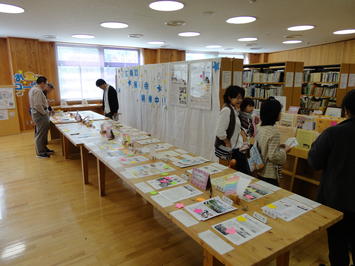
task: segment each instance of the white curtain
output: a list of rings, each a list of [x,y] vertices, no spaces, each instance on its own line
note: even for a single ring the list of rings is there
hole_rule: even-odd
[[[181,62],[163,64],[145,65],[138,67],[133,67],[121,68],[117,70],[117,82],[116,86],[119,96],[121,119],[123,123],[147,132],[160,139],[188,151],[212,160],[217,159],[214,155],[214,142],[218,116],[220,108],[219,99],[220,69],[220,58],[187,62],[188,65],[193,62],[211,62],[213,66],[211,87],[212,93],[212,103],[211,110],[207,110],[195,109],[190,106],[184,107],[168,104],[168,93],[171,88],[170,82],[171,78],[171,69],[174,64],[181,64]],[[135,81],[138,82],[138,86],[133,85]],[[138,71],[138,77],[134,74]]]

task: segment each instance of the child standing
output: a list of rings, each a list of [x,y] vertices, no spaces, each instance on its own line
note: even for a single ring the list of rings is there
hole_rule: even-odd
[[[243,145],[240,149],[240,151],[245,151],[249,149],[249,140],[250,138],[255,136],[255,132],[252,114],[254,110],[255,105],[254,101],[250,98],[245,98],[242,102],[240,106],[240,110],[239,117],[241,124],[241,135],[243,139]]]

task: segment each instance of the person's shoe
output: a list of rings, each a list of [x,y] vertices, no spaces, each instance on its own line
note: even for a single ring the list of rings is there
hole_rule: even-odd
[[[55,151],[50,149],[46,148],[46,153],[49,154],[54,154]]]
[[[50,155],[48,154],[40,154],[35,157],[39,158],[44,159],[50,158]]]

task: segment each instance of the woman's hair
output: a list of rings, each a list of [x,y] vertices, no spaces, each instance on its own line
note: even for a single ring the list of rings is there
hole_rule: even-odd
[[[240,106],[240,110],[242,111],[246,111],[245,110],[247,106],[251,106],[254,107],[255,105],[254,101],[252,100],[254,99],[248,98],[244,98]]]
[[[343,110],[346,110],[351,116],[355,116],[355,89],[349,91],[346,95],[343,100],[342,105]]]
[[[261,106],[260,111],[261,126],[265,126],[269,125],[274,126],[279,117],[282,107],[281,103],[279,101],[272,97],[272,99],[270,96],[270,98],[262,102]]]
[[[223,97],[224,99],[224,103],[226,104],[230,104],[231,102],[229,98],[237,98],[238,94],[239,95],[243,98],[244,98],[245,92],[246,91],[242,88],[238,86],[229,86],[226,90]]]

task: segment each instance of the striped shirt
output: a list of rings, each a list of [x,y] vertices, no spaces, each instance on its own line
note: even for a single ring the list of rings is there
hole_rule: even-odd
[[[260,126],[256,137],[256,141],[262,158],[265,165],[263,169],[258,172],[259,175],[265,178],[277,179],[280,178],[280,170],[282,165],[285,164],[287,155],[286,156],[286,151],[282,148],[280,148],[280,134],[277,128],[273,126]]]

